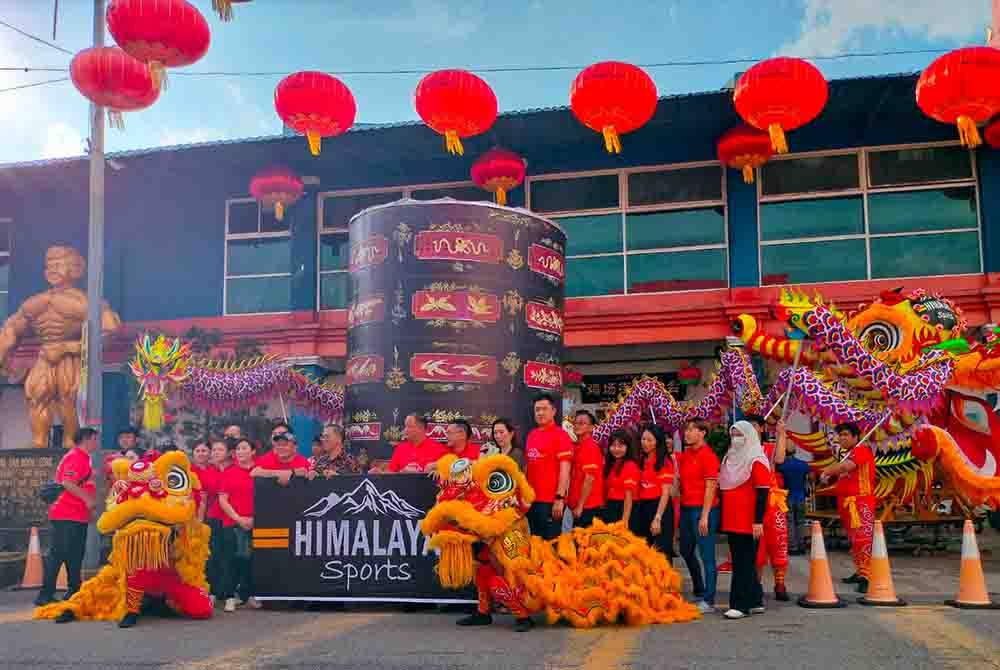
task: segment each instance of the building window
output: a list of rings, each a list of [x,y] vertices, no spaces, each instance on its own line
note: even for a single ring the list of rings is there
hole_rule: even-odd
[[[771,285],[975,273],[982,272],[978,194],[972,153],[954,144],[896,148],[868,148],[847,152],[775,159],[762,168],[759,183],[759,225],[761,285]]]
[[[403,198],[412,198],[416,200],[430,200],[447,197],[458,200],[481,201],[490,199],[488,194],[470,182],[449,183],[320,193],[318,201],[318,220],[322,223],[318,228],[318,301],[320,310],[346,309],[354,297],[349,272],[349,221],[358,213],[368,208],[397,201]]]
[[[633,169],[582,175],[557,175],[529,178],[527,188],[529,206],[532,210],[556,219],[567,233],[567,297],[616,295],[721,288],[728,286],[727,217],[724,196],[724,174],[718,163]]]
[[[247,198],[227,200],[224,314],[274,313],[291,311],[291,238],[287,220],[279,222],[272,213],[263,211],[255,200]]]
[[[5,320],[9,314],[10,265],[13,235],[13,220],[8,218],[0,218],[0,320]]]

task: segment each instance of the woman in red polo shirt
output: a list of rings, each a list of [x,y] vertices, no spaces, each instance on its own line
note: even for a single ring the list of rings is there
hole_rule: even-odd
[[[605,506],[602,513],[602,518],[607,524],[622,521],[634,532],[638,515],[632,511],[638,491],[640,472],[636,460],[636,452],[633,439],[630,433],[624,430],[615,430],[610,437],[605,469]]]
[[[640,477],[638,494],[637,523],[638,534],[648,540],[650,545],[660,550],[671,562],[673,557],[674,516],[670,500],[675,474],[674,462],[671,458],[665,434],[659,427],[652,425],[643,428],[640,434],[640,455],[639,459]]]
[[[733,567],[730,594],[730,609],[723,615],[728,619],[738,619],[764,612],[762,589],[756,569],[757,543],[763,533],[763,519],[766,508],[771,476],[768,459],[761,446],[758,434],[753,425],[746,421],[738,421],[730,431],[731,445],[720,466],[719,484],[722,494],[721,531],[727,532]]]
[[[218,502],[224,513],[224,555],[229,568],[227,583],[224,591],[226,612],[235,612],[237,591],[244,602],[253,609],[259,606],[253,595],[251,556],[254,507],[254,482],[251,472],[256,466],[254,444],[243,437],[235,445],[233,452],[233,464],[223,473]]]

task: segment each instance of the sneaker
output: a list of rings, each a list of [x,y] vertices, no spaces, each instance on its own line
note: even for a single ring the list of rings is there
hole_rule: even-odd
[[[747,614],[739,610],[734,609],[730,609],[725,612],[723,616],[728,619],[733,620],[745,618],[747,617]]]
[[[514,632],[527,632],[533,629],[534,625],[533,620],[529,618],[525,618],[521,619],[517,619],[514,626]]]
[[[236,604],[237,602],[235,598],[229,598],[225,600],[224,611],[227,612],[236,612]]]
[[[138,620],[138,614],[129,612],[119,621],[118,626],[120,628],[129,628],[133,627],[137,624]]]
[[[468,616],[457,620],[455,625],[462,626],[482,626],[491,625],[493,621],[491,614],[483,614],[478,612]]]
[[[732,562],[728,560],[719,565],[717,571],[720,573],[732,573]]]
[[[757,606],[759,607],[754,607],[750,609],[750,614],[755,615],[764,614],[766,610],[767,609],[763,606]]]
[[[842,583],[847,584],[858,584],[862,578],[857,574],[859,573],[855,573],[850,576],[841,580]]]
[[[779,590],[775,590],[775,600],[782,602],[788,602],[790,599],[786,589],[781,589]]]
[[[709,614],[715,611],[714,605],[712,605],[704,601],[697,601],[696,606],[702,614]]]
[[[256,598],[251,596],[245,601],[244,606],[250,609],[257,610],[262,608],[264,606]]]
[[[49,604],[55,601],[54,597],[48,596],[40,595],[33,601],[35,606],[41,607]]]
[[[857,592],[863,594],[867,594],[869,587],[869,580],[865,578],[860,578],[857,584]]]

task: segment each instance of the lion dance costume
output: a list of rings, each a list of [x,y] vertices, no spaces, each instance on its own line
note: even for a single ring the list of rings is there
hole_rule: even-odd
[[[108,563],[69,600],[44,606],[35,610],[35,619],[55,619],[61,622],[75,620],[118,620],[121,627],[135,625],[145,600],[161,600],[173,611],[197,619],[210,618],[213,610],[207,590],[205,566],[209,551],[210,528],[197,520],[194,493],[201,486],[185,454],[177,451],[131,463],[124,459],[116,459],[112,465],[116,480],[109,493],[106,509],[96,524],[101,533],[114,533],[112,551]]]
[[[698,610],[679,595],[681,579],[661,553],[630,533],[621,523],[607,525],[597,520],[590,528],[577,528],[557,540],[546,541],[531,535],[524,515],[534,499],[534,492],[513,460],[503,455],[492,455],[472,463],[449,455],[439,460],[436,474],[441,488],[435,505],[430,509],[421,525],[431,547],[440,551],[437,575],[445,588],[460,588],[476,582],[479,615],[487,619],[494,604],[505,606],[521,622],[534,613],[545,612],[549,623],[565,620],[578,628],[624,620],[628,625],[659,624],[690,621],[699,618]]]

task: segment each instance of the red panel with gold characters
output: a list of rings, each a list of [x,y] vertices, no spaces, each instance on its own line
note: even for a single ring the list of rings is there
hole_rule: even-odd
[[[377,234],[370,236],[363,240],[357,242],[351,241],[350,252],[349,270],[352,272],[383,263],[387,259],[388,249],[388,241],[386,237]]]
[[[528,266],[530,270],[560,283],[564,282],[566,270],[564,256],[556,251],[546,246],[539,244],[531,244],[528,259]]]
[[[494,235],[443,230],[422,232],[416,235],[415,256],[422,260],[445,260],[499,264],[503,256],[503,241]]]
[[[500,299],[495,295],[464,290],[452,291],[435,291],[419,290],[412,295],[412,312],[414,317],[421,320],[436,319],[443,319],[461,321],[472,321],[486,323],[496,323],[500,318]]]

